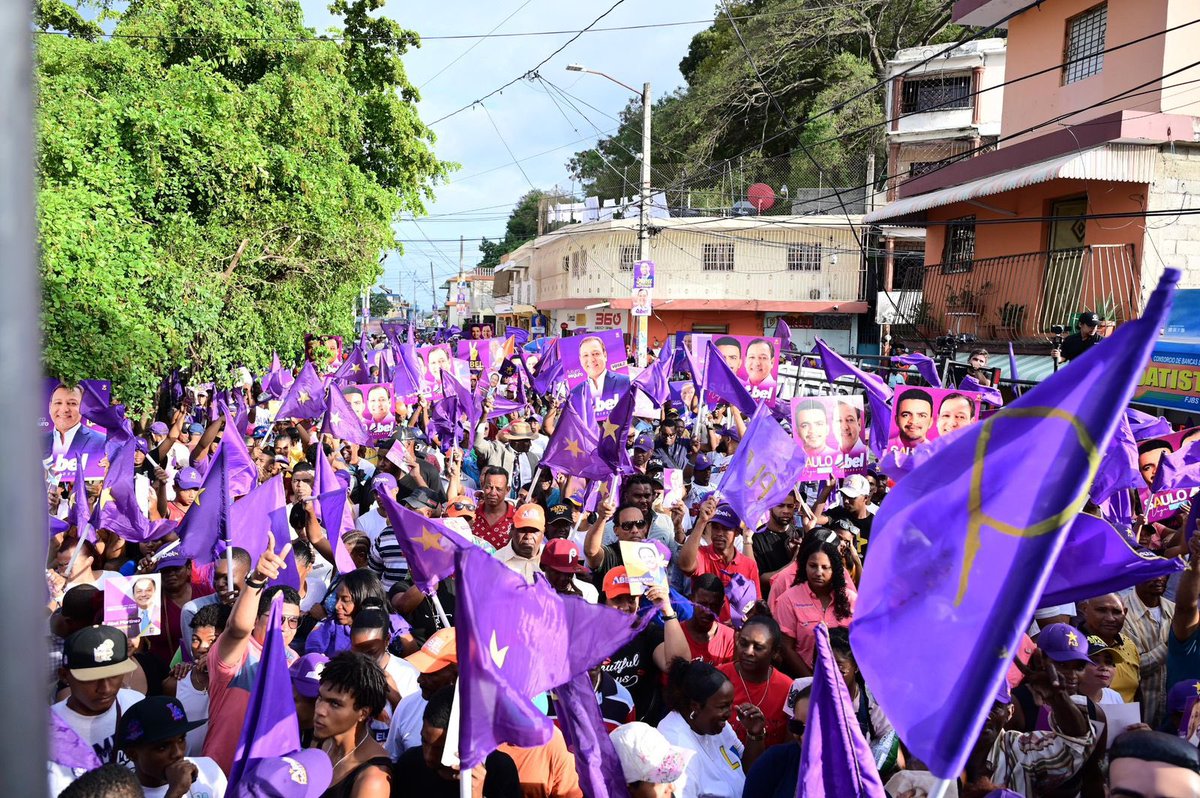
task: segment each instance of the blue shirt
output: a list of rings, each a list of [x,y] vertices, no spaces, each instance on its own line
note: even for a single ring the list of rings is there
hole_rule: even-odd
[[[797,786],[797,779],[801,756],[801,745],[792,741],[767,748],[756,760],[748,771],[743,792],[743,797],[766,798],[794,798]]]
[[[1184,642],[1180,642],[1176,637],[1173,631],[1169,630],[1167,635],[1168,643],[1166,666],[1167,666],[1167,689],[1183,680],[1200,679],[1200,627]]]

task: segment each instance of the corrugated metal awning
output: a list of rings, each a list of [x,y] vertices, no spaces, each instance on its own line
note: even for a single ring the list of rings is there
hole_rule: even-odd
[[[862,221],[873,223],[909,216],[933,208],[998,194],[1057,179],[1085,179],[1137,183],[1148,183],[1152,181],[1157,150],[1155,146],[1128,144],[1110,144],[1079,152],[1075,152],[966,183],[899,200],[881,209],[867,214]]]

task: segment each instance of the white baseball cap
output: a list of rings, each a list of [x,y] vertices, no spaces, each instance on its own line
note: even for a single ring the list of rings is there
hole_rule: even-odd
[[[844,496],[851,499],[870,495],[871,490],[870,484],[866,477],[860,474],[853,474],[846,477],[839,492]]]

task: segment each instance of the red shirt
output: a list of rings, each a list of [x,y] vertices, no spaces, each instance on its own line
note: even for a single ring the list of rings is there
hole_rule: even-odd
[[[766,720],[766,731],[765,746],[769,746],[784,743],[790,739],[787,730],[787,718],[783,709],[793,681],[790,677],[773,668],[766,683],[747,682],[736,671],[734,663],[730,663],[718,666],[718,670],[729,678],[735,691],[734,707],[747,703],[754,704],[762,711]],[[740,740],[745,743],[745,730],[735,711],[728,720]]]
[[[689,646],[692,660],[700,660],[715,666],[719,666],[732,662],[735,649],[735,635],[732,628],[722,623],[716,623],[716,632],[710,640],[702,640],[695,638],[690,630],[689,625],[685,623],[682,627]]]
[[[479,507],[472,529],[473,534],[487,542],[497,549],[502,548],[510,542],[510,531],[516,507],[510,503],[505,502],[505,515],[494,525],[488,523],[485,517],[483,507]]]
[[[754,559],[736,551],[733,560],[727,563],[719,552],[716,552],[712,546],[700,546],[695,569],[689,576],[694,577],[708,573],[715,574],[720,578],[723,585],[727,588],[734,574],[741,574],[751,581],[755,588],[757,599],[762,600],[759,570]],[[720,620],[726,622],[730,620],[728,600],[723,605]]]

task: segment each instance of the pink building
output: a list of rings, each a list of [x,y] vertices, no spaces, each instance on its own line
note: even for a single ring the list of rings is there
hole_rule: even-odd
[[[1192,0],[1047,0],[1003,23],[1008,28],[1005,80],[1003,99],[999,136],[993,148],[931,168],[899,184],[892,203],[867,215],[865,221],[883,226],[926,226],[925,264],[906,271],[886,267],[884,289],[912,292],[908,321],[927,336],[964,332],[986,341],[1046,341],[1054,325],[1072,326],[1080,310],[1093,310],[1114,324],[1138,315],[1144,297],[1166,264],[1185,269],[1184,285],[1200,286],[1200,218],[1187,215],[1151,215],[1197,206],[1200,190],[1200,4]],[[957,0],[954,22],[977,26],[994,25],[1027,4],[1024,0]]]

